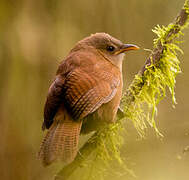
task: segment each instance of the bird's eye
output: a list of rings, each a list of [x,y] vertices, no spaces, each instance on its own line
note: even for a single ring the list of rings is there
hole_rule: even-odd
[[[107,51],[111,51],[110,52],[114,51],[115,47],[113,46],[107,46]]]

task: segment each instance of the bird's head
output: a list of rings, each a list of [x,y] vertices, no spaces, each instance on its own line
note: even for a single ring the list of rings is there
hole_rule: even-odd
[[[87,48],[88,50],[92,49],[96,51],[102,55],[102,56],[115,65],[121,68],[120,66],[122,65],[122,61],[126,52],[131,50],[135,50],[139,49],[139,47],[135,45],[131,44],[125,44],[123,43],[119,40],[113,37],[106,33],[98,33],[94,34],[90,35],[92,36],[87,37],[80,41],[79,42],[75,47],[74,49],[83,49]]]

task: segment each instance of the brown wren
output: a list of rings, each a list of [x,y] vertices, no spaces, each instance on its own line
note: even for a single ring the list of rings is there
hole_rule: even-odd
[[[88,133],[97,130],[107,123],[114,123],[115,121],[122,93],[122,88],[123,84],[122,79],[122,64],[124,57],[126,51],[139,49],[138,46],[131,44],[124,44],[119,40],[105,33],[96,33],[79,41],[64,60],[59,65],[55,78],[50,87],[48,93],[44,109],[44,120],[42,128],[43,130],[47,129],[47,133],[44,138],[39,153],[39,157],[42,161],[44,165],[48,165],[59,158],[66,163],[73,161],[77,153],[79,137],[80,133]]]

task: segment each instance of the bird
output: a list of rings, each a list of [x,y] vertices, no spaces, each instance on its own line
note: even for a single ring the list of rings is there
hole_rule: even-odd
[[[131,44],[126,44],[106,33],[102,32],[93,34],[79,41],[70,51],[66,58],[61,61],[53,81],[49,88],[44,108],[44,119],[42,127],[43,130],[48,130],[42,141],[38,155],[39,158],[44,166],[49,165],[55,161],[60,160],[67,164],[71,163],[77,155],[78,149],[79,138],[81,134],[87,134],[94,131],[97,131],[105,125],[111,123],[115,123],[116,119],[116,114],[118,110],[122,94],[123,81],[122,76],[122,64],[124,56],[127,51],[140,49],[137,45]]]

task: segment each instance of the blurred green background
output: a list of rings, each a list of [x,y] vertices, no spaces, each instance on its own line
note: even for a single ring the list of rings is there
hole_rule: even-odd
[[[36,154],[39,149],[40,142],[43,135],[41,128],[43,117],[43,107],[48,88],[53,78],[59,63],[67,54],[77,41],[95,32],[106,32],[127,43],[135,43],[141,47],[140,51],[128,53],[123,67],[125,87],[131,82],[134,76],[142,66],[149,53],[142,48],[152,48],[152,41],[155,35],[150,31],[156,24],[165,25],[172,21],[184,3],[184,0],[147,0],[143,1],[139,0],[30,0],[1,0],[0,3],[0,179],[5,180],[51,180],[57,169],[55,164],[47,168],[43,168],[41,164],[36,158]],[[125,138],[125,144],[121,150],[121,154],[129,168],[133,169],[136,175],[138,180],[189,180],[189,152],[183,153],[183,149],[189,145],[189,120],[188,116],[189,108],[189,63],[188,59],[189,55],[189,29],[187,29],[183,38],[185,43],[181,45],[185,53],[180,56],[183,73],[177,76],[176,92],[177,102],[176,109],[172,108],[170,95],[158,105],[158,109],[157,123],[160,130],[164,135],[163,140],[157,139],[153,130],[149,130],[146,139],[140,140],[137,135],[136,131],[130,122],[126,122],[127,135]],[[119,177],[113,177],[109,176],[108,179],[129,180],[134,180],[135,178],[123,174]]]

